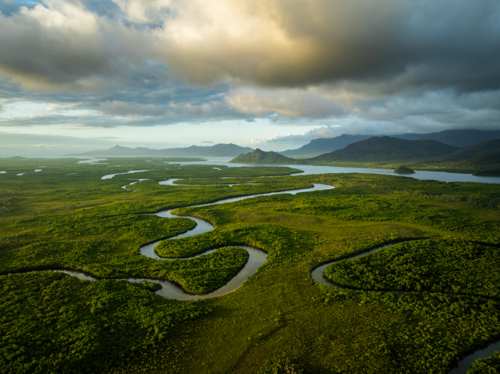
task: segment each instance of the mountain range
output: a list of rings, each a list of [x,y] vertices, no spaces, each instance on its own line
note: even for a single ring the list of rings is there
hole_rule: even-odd
[[[457,167],[478,169],[491,168],[500,168],[500,139],[494,139],[474,145],[460,148],[448,145],[432,140],[408,140],[384,136],[386,137],[374,137],[351,144],[342,149],[311,158],[298,160],[281,155],[274,152],[264,152],[258,149],[250,153],[236,157],[230,162],[237,163],[268,164],[329,164],[337,162],[350,163],[378,163],[425,162],[431,164],[453,163]]]
[[[288,164],[296,164],[300,162],[289,156],[301,157],[300,164],[314,163],[351,162],[401,162],[426,161],[443,163],[458,162],[500,151],[500,131],[460,130],[448,130],[440,132],[425,134],[406,134],[393,136],[371,137],[364,135],[350,135],[344,134],[334,138],[325,138],[315,139],[298,149],[281,152],[265,152],[247,147],[243,147],[233,144],[218,144],[211,146],[192,146],[183,148],[151,149],[143,147],[132,148],[124,147],[118,145],[107,150],[100,150],[68,155],[69,156],[191,156],[234,157],[242,155],[231,161],[237,163]]]
[[[211,146],[192,146],[184,148],[170,148],[157,150],[144,147],[131,148],[119,146],[117,145],[107,150],[101,150],[91,151],[79,154],[70,154],[66,156],[106,156],[110,157],[115,156],[197,156],[220,157],[234,157],[243,153],[253,152],[253,149],[248,147],[242,147],[231,143],[229,144],[218,144]]]
[[[374,137],[351,144],[340,150],[318,156],[306,160],[310,163],[352,162],[387,162],[410,161],[415,161],[445,156],[450,154],[458,150],[458,148],[431,140],[407,140],[385,136],[383,137]]]
[[[422,134],[412,134],[392,135],[389,137],[410,140],[432,140],[455,147],[466,147],[490,140],[495,139],[500,139],[500,131],[462,130],[446,130],[441,132]],[[321,138],[312,140],[311,142],[297,149],[283,151],[278,153],[288,157],[310,158],[342,149],[349,145],[373,137],[365,135],[351,135],[343,134],[333,138]]]

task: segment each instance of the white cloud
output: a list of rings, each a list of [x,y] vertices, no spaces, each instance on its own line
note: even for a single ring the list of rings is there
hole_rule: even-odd
[[[233,89],[228,93],[225,99],[227,104],[239,112],[252,115],[261,116],[272,113],[287,117],[303,117],[314,118],[337,117],[343,117],[347,115],[347,111],[333,99],[311,87],[307,89],[267,89],[252,87]]]
[[[341,131],[350,133],[424,131],[451,128],[498,128],[500,105],[500,3],[496,0],[473,1],[465,0],[373,1],[329,0],[212,0],[114,0],[114,5],[105,1],[98,8],[82,0],[44,0],[36,6],[15,8],[11,1],[0,16],[0,93],[1,105],[0,126],[30,126],[63,124],[100,127],[109,126],[156,126],[164,124],[214,122],[230,119],[268,119],[270,123],[282,126],[316,126],[318,132],[278,137],[292,141],[297,136],[329,136]],[[11,104],[16,101],[33,103],[23,112]],[[258,142],[275,141],[259,139],[253,136]],[[32,109],[37,105],[46,109]]]

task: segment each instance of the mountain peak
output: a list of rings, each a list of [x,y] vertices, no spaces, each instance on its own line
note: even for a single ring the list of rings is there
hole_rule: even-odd
[[[263,151],[259,149],[255,149],[252,153],[242,154],[229,162],[233,163],[254,164],[297,164],[297,161],[279,154],[272,151],[268,152]]]
[[[265,152],[258,148],[256,149],[252,152],[251,153],[252,156],[256,156],[264,154]]]

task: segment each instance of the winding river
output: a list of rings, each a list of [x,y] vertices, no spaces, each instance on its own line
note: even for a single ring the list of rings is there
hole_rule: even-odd
[[[249,258],[245,266],[227,284],[216,290],[210,293],[202,295],[195,295],[188,293],[175,283],[165,280],[153,280],[163,287],[155,293],[164,297],[179,300],[195,300],[219,296],[223,295],[240,287],[244,281],[253,275],[257,270],[267,259],[267,255],[264,251],[250,246],[238,245],[238,247],[245,249],[249,254]],[[143,246],[138,250],[141,254],[154,260],[167,261],[177,260],[172,258],[164,258],[157,255],[155,251],[155,247],[164,240],[174,240],[180,238],[189,237],[205,233],[214,229],[213,225],[202,219],[190,216],[181,216],[192,220],[197,224],[194,228],[182,234],[167,239],[159,240]],[[318,184],[313,184],[313,187],[295,190],[291,190],[243,196],[225,199],[210,203],[187,206],[190,207],[200,207],[234,202],[261,196],[267,196],[281,194],[292,194],[333,189],[333,186]],[[60,270],[59,271],[76,277],[80,279],[93,281],[97,279],[88,274],[76,271]],[[179,216],[172,213],[172,209],[155,213],[153,214],[163,218],[175,218]],[[179,259],[186,260],[205,255],[215,251],[221,247],[209,250],[197,255]],[[146,279],[141,278],[130,278],[125,280],[132,282],[140,282]],[[178,179],[172,179],[161,183],[171,185]],[[137,180],[133,182],[121,187],[128,190],[128,186],[142,180]]]
[[[241,286],[245,280],[252,276],[267,259],[267,254],[261,250],[250,246],[238,245],[238,247],[243,248],[249,253],[249,258],[246,264],[235,277],[222,287],[210,293],[202,295],[189,294],[174,282],[154,279],[163,287],[155,293],[164,297],[179,300],[195,300],[220,296],[235,290]],[[449,374],[465,374],[470,368],[471,363],[480,358],[489,356],[496,351],[500,350],[500,341],[496,341],[482,349],[475,351],[461,359],[449,372]],[[324,269],[332,263],[365,256],[388,247],[398,244],[398,243],[383,245],[364,252],[355,254],[325,263],[315,268],[311,273],[312,278],[319,283],[333,287],[342,287],[323,276]],[[302,189],[250,195],[220,200],[216,202],[189,206],[187,207],[199,207],[234,202],[261,196],[267,196],[279,194],[295,194],[299,193],[333,189],[333,186],[318,184],[314,184],[313,187]],[[214,227],[207,221],[191,216],[182,216],[196,222],[196,227],[182,234],[163,240],[170,240],[202,234],[211,231]],[[139,250],[142,255],[160,261],[170,261],[175,259],[161,257],[156,254],[155,248],[162,240],[142,246]],[[58,270],[81,279],[93,281],[97,279],[85,273],[74,271]],[[170,210],[161,211],[153,214],[163,218],[174,218],[179,217]],[[187,257],[179,260],[185,260],[209,254],[219,249],[215,248],[194,256]],[[171,179],[159,183],[164,185],[183,186],[180,184],[173,184],[177,179]],[[128,282],[142,282],[144,278],[129,278]],[[140,179],[122,187],[130,191],[127,187],[142,180]],[[107,175],[105,179],[111,178],[115,175]],[[396,293],[403,293],[398,291],[389,291]]]

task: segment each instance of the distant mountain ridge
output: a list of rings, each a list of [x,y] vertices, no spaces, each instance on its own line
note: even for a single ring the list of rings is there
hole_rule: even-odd
[[[107,150],[103,150],[91,151],[78,154],[70,154],[67,156],[106,156],[110,157],[115,156],[197,156],[220,157],[233,157],[253,151],[253,149],[248,147],[242,147],[231,143],[229,144],[218,144],[211,146],[192,146],[184,148],[170,148],[157,150],[144,147],[130,148],[117,145]]]
[[[384,136],[386,137],[374,137],[351,144],[342,149],[312,158],[299,160],[291,158],[272,152],[264,152],[259,149],[247,154],[241,155],[229,162],[236,163],[259,164],[313,164],[326,165],[338,162],[349,163],[374,163],[385,164],[423,162],[429,165],[438,164],[458,168],[473,168],[483,175],[500,175],[500,139],[494,139],[471,146],[458,148],[431,140],[408,140]]]
[[[422,134],[413,134],[391,135],[389,137],[410,140],[433,140],[448,145],[456,147],[465,147],[488,141],[494,139],[500,139],[500,130],[487,131],[479,130],[446,130],[441,132]],[[372,135],[351,135],[343,134],[333,138],[320,138],[312,140],[311,142],[297,149],[284,151],[279,153],[288,157],[312,157],[342,149],[351,144],[373,137]]]
[[[430,159],[447,155],[457,150],[458,148],[444,144],[431,140],[407,140],[385,136],[383,137],[374,137],[358,142],[349,145],[342,149],[313,158],[306,160],[310,163],[352,162],[377,162],[412,161]]]
[[[462,161],[476,157],[489,154],[495,152],[500,152],[500,139],[494,139],[470,146],[460,148],[454,152],[448,155],[442,157],[435,161],[444,162],[449,162]]]
[[[489,131],[481,130],[472,130],[447,130],[435,133],[423,134],[414,134],[392,135],[393,137],[410,140],[433,140],[445,144],[457,147],[465,147],[488,141],[494,139],[500,139],[500,130],[493,130]]]
[[[339,136],[334,138],[320,138],[312,140],[311,142],[297,149],[293,150],[288,150],[277,153],[289,157],[313,157],[318,155],[335,151],[343,148],[350,144],[370,138],[372,136],[364,135],[353,135],[343,134]]]

